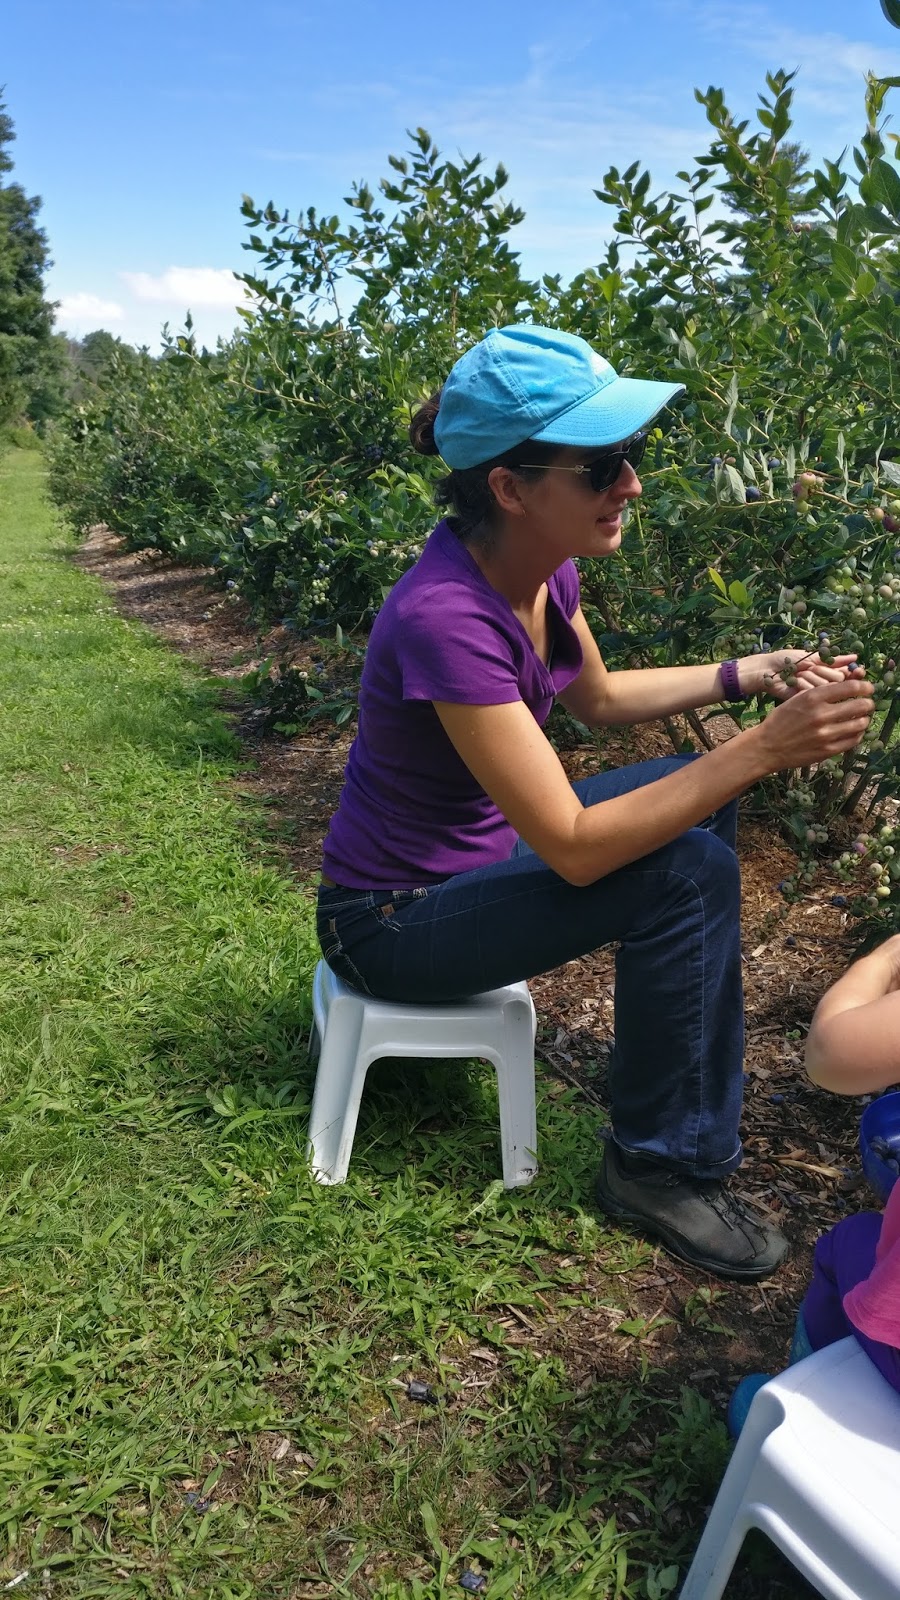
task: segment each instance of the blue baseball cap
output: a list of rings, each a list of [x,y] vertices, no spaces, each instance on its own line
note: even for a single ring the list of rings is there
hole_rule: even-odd
[[[433,434],[440,456],[450,468],[464,469],[491,460],[527,440],[587,448],[601,448],[621,442],[642,429],[685,385],[623,377],[583,339],[570,333],[525,323],[492,330],[455,363],[443,388]]]

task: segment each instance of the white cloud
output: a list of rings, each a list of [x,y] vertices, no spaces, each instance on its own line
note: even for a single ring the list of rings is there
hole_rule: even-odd
[[[111,322],[121,322],[125,315],[123,307],[116,302],[88,292],[79,292],[61,296],[56,313],[56,323],[67,332],[91,331]]]
[[[146,272],[124,272],[120,274],[137,300],[183,309],[232,308],[249,298],[243,285],[239,284],[231,269],[225,268],[198,267],[194,268],[172,266],[156,277]]]
[[[732,42],[739,41],[742,49],[749,49],[758,57],[771,61],[774,55],[787,69],[802,64],[801,79],[812,79],[822,83],[834,83],[849,79],[860,82],[869,69],[880,75],[895,74],[900,66],[900,49],[890,35],[883,35],[881,20],[873,6],[871,17],[873,39],[851,38],[833,31],[806,32],[784,23],[783,16],[766,5],[745,4],[738,8],[713,1],[691,11],[695,24],[716,36],[726,35]]]

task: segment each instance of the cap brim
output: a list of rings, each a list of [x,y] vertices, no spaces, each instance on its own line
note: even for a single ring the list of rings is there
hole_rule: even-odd
[[[684,385],[623,377],[618,377],[586,399],[578,402],[531,437],[537,441],[586,448],[601,448],[619,443],[645,427],[671,400],[684,391]]]

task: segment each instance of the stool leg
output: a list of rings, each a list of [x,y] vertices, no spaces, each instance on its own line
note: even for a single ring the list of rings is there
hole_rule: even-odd
[[[494,1061],[497,1073],[504,1187],[513,1188],[530,1184],[538,1169],[536,1152],[537,1145],[534,1050],[534,1008],[529,996],[509,1000],[504,1007],[503,1026],[503,1052]]]
[[[333,1001],[329,1010],[321,1047],[310,1118],[307,1152],[314,1176],[320,1183],[341,1184],[346,1178],[358,1117],[360,1101],[367,1065],[358,1061],[364,1006],[360,999],[339,997]]]
[[[754,1497],[753,1487],[767,1435],[784,1419],[784,1409],[780,1402],[762,1389],[755,1397],[707,1520],[706,1526],[680,1593],[680,1600],[720,1600],[752,1519],[747,1514],[749,1505]]]
[[[680,1600],[719,1600],[725,1589],[747,1532],[743,1520],[738,1519],[725,1528],[711,1521],[704,1532],[703,1538],[680,1593]],[[715,1512],[714,1506],[711,1519]]]
[[[308,1056],[311,1064],[317,1064],[321,1053],[321,1040],[315,1016],[313,1016],[310,1026],[308,1038],[307,1049]]]

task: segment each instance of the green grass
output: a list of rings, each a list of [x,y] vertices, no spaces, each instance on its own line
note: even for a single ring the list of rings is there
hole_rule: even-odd
[[[487,1597],[542,1595],[550,1600],[670,1594],[722,1469],[723,1429],[704,1401],[655,1371],[652,1327],[633,1321],[584,1366],[584,1330],[633,1319],[630,1277],[651,1259],[646,1245],[601,1226],[589,1207],[597,1122],[569,1091],[544,1078],[539,1109],[542,1173],[530,1190],[507,1194],[499,1184],[496,1091],[479,1066],[381,1064],[371,1073],[348,1185],[318,1188],[304,1164],[304,1136],[312,1079],[305,1046],[315,948],[310,889],[284,870],[269,817],[240,794],[240,759],[213,685],[115,612],[102,589],[67,560],[67,540],[44,501],[41,457],[14,450],[0,464],[0,1244],[0,1586],[27,1572],[17,1592],[44,1596],[211,1597],[368,1596],[389,1600],[454,1592],[468,1563],[490,1575]],[[440,1404],[417,1408],[404,1393],[412,1375],[436,1385]]]

